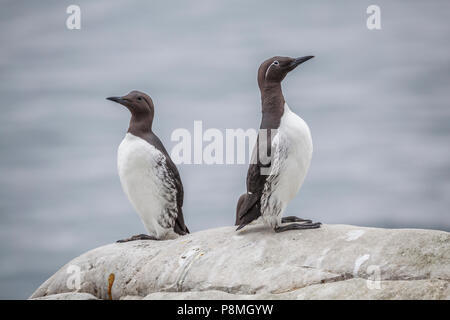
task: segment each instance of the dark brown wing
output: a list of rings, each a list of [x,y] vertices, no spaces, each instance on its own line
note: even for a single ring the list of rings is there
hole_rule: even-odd
[[[186,225],[185,225],[182,208],[184,199],[184,191],[180,175],[175,165],[172,161],[168,155],[166,160],[168,168],[169,168],[171,177],[174,181],[177,192],[177,216],[174,227],[174,231],[178,234],[183,235],[190,233]]]
[[[178,170],[176,166],[171,159],[163,145],[159,139],[156,135],[153,134],[148,137],[148,141],[166,156],[166,164],[168,171],[168,178],[172,181],[175,188],[176,188],[177,216],[175,221],[174,230],[177,234],[184,235],[190,232],[185,224],[182,209],[184,198],[184,191],[182,182]]]
[[[175,222],[174,230],[177,234],[184,235],[190,233],[186,225],[185,225],[183,213],[182,209],[184,198],[184,191],[180,176],[178,171],[176,167],[171,160],[169,161],[173,166],[174,178],[176,187],[177,189],[177,199],[178,213],[177,218]]]
[[[271,157],[271,133],[269,129],[267,133],[267,138],[260,142],[260,137],[264,137],[264,135],[258,137],[256,144],[253,151],[252,162],[249,167],[247,175],[247,193],[241,196],[237,207],[236,218],[236,224],[240,226],[237,229],[237,231],[261,216],[261,198],[268,175],[264,171],[265,168],[270,168],[271,163],[266,161],[261,161],[262,150],[267,156]],[[264,143],[265,140],[270,141],[270,143]]]

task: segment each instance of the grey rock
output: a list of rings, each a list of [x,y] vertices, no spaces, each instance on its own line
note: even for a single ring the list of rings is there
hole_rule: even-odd
[[[44,296],[31,299],[32,300],[99,300],[96,297],[88,293],[73,292],[69,292],[67,293],[62,293]]]
[[[238,233],[233,226],[197,232],[174,240],[158,241],[139,241],[107,245],[88,252],[71,261],[39,287],[30,298],[37,298],[74,291],[88,293],[100,299],[334,299],[450,299],[450,233],[432,230],[367,228],[344,225],[323,225],[320,229],[286,232],[277,234],[261,225],[250,225]],[[74,288],[71,280],[75,275],[74,270],[79,270],[80,288]]]

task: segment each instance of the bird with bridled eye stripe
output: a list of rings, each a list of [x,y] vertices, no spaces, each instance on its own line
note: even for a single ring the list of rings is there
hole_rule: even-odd
[[[284,212],[289,202],[295,197],[304,181],[310,165],[313,149],[312,140],[309,128],[305,121],[289,108],[283,96],[281,83],[288,73],[314,56],[307,56],[299,58],[281,57],[277,56],[266,60],[259,67],[257,79],[261,94],[262,112],[262,118],[259,135],[253,151],[252,160],[247,173],[247,192],[239,198],[236,210],[236,224],[239,230],[259,218],[276,232],[320,228],[321,222],[314,223],[308,219],[299,218],[295,216],[283,217]]]

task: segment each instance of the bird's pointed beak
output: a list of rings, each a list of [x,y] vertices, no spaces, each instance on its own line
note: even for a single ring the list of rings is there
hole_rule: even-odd
[[[123,105],[126,106],[127,100],[123,97],[107,97],[106,99]]]
[[[301,64],[315,57],[313,56],[305,56],[303,57],[295,58],[291,63],[289,67],[290,67],[290,71],[294,69]]]

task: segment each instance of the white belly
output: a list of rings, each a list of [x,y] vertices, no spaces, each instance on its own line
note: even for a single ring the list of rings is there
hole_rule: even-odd
[[[278,187],[276,190],[277,195],[281,201],[289,202],[295,197],[303,183],[310,166],[312,156],[313,148],[312,140],[309,128],[305,121],[296,114],[292,112],[286,104],[283,116],[281,120],[279,131],[285,137],[287,144],[287,156],[284,162],[283,167],[280,173],[280,178]]]
[[[283,213],[288,203],[295,197],[303,183],[309,168],[312,156],[313,149],[312,140],[309,128],[304,120],[290,110],[286,103],[285,108],[278,131],[278,143],[283,145],[280,149],[286,154],[280,154],[279,168],[275,171],[278,175],[272,182],[269,178],[266,183],[265,190],[261,199],[262,216],[266,223],[273,227],[280,224]]]
[[[162,182],[157,173],[157,169],[161,164],[161,160],[165,161],[165,156],[153,146],[144,140],[129,133],[128,132],[120,145],[118,151],[118,170],[121,183],[124,191],[132,205],[139,215],[145,226],[149,234],[158,238],[162,238],[172,229],[163,227],[159,221],[164,214],[168,205],[167,200],[162,195],[160,191]]]

